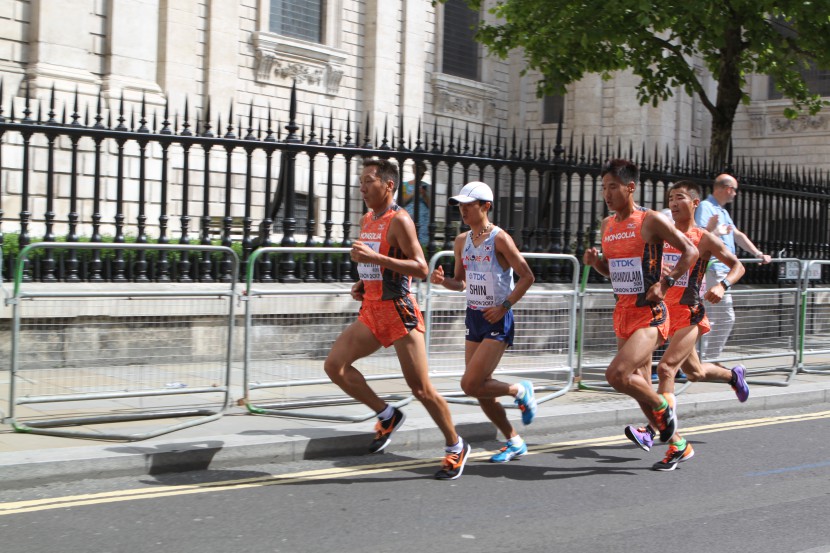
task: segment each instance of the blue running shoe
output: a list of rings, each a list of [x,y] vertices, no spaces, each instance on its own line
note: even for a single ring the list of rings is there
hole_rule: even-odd
[[[530,381],[522,381],[518,384],[524,389],[524,394],[521,399],[516,399],[515,402],[521,411],[523,424],[528,425],[534,420],[537,409],[537,403],[534,396],[534,392],[532,384]]]
[[[500,449],[499,452],[494,455],[490,458],[490,462],[497,463],[505,463],[511,460],[527,453],[528,450],[525,441],[519,446],[515,446],[507,442],[505,446]]]
[[[645,427],[635,427],[634,425],[630,425],[625,428],[625,434],[632,442],[645,451],[649,451],[653,445],[654,439],[656,433],[650,425],[646,425]]]
[[[739,402],[746,402],[749,396],[749,388],[745,379],[746,368],[742,365],[739,364],[731,369],[733,376],[732,383],[730,383],[732,388],[735,392]]]

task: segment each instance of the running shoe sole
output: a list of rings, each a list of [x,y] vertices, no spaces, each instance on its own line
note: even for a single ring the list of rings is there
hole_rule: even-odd
[[[625,428],[625,436],[641,449],[647,452],[650,451],[651,446],[647,445],[647,444],[640,441],[634,433],[632,424]]]

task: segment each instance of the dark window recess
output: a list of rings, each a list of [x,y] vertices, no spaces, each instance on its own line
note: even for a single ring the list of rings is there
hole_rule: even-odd
[[[524,197],[517,197],[513,199],[513,219],[516,229],[521,229],[526,226],[530,227],[535,226],[538,207],[538,197],[530,196],[526,202]],[[499,218],[502,222],[501,227],[506,228],[509,224],[509,219],[510,199],[507,195],[499,198],[500,205],[499,210]],[[527,222],[524,220],[527,216]]]
[[[814,63],[810,63],[810,67],[805,69],[801,69],[800,72],[810,92],[825,97],[830,96],[830,70],[821,70],[816,67]],[[790,26],[783,17],[779,17],[772,20],[776,30],[782,35],[789,38],[796,38],[797,34]],[[769,77],[768,99],[780,99],[784,97],[782,93],[776,89],[774,78]]]
[[[825,97],[830,96],[830,71],[817,69],[812,63],[810,69],[804,69],[800,71],[810,91],[815,94]],[[774,79],[770,77],[769,82],[769,99],[779,99],[783,98],[783,94],[776,89]]]
[[[324,4],[325,0],[271,0],[270,9],[270,29],[272,33],[318,43],[322,42],[322,28]]]
[[[479,21],[479,13],[469,8],[464,0],[448,0],[444,6],[443,47],[442,69],[443,73],[473,80],[479,80],[479,47],[474,38]]]
[[[294,195],[294,216],[296,223],[295,228],[299,234],[305,234],[307,222],[308,204],[309,199],[308,194],[295,192]],[[283,223],[285,216],[285,204],[281,205],[274,222],[274,231],[281,234],[283,230]]]
[[[547,124],[558,123],[564,110],[564,101],[565,99],[563,95],[546,95],[543,99],[543,118],[542,123]]]

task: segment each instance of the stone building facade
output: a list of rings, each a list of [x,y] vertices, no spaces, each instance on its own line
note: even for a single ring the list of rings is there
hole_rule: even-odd
[[[416,128],[447,137],[450,131],[489,139],[515,131],[519,137],[554,143],[558,110],[562,109],[566,139],[632,144],[634,150],[701,152],[709,145],[710,117],[699,101],[678,89],[672,98],[656,107],[636,102],[635,76],[623,72],[606,81],[594,75],[570,86],[565,98],[536,98],[536,75],[521,75],[522,61],[518,53],[505,61],[486,56],[481,46],[471,46],[465,29],[470,17],[460,0],[434,6],[430,0],[6,0],[0,4],[0,72],[3,78],[2,106],[22,105],[26,89],[41,106],[54,87],[60,110],[68,108],[77,90],[83,110],[93,109],[100,90],[105,109],[114,111],[122,98],[132,114],[143,99],[151,113],[158,114],[166,103],[173,117],[181,117],[187,102],[191,120],[209,112],[227,122],[229,112],[244,126],[247,113],[262,121],[270,113],[278,120],[287,113],[291,85],[297,83],[299,125],[310,125],[311,116],[333,122],[334,133],[342,133],[348,120],[353,130],[368,121],[373,138],[385,128],[394,135],[401,129],[408,140],[417,140]],[[740,109],[734,132],[735,155],[826,170],[830,168],[830,113],[790,121],[782,116],[788,101],[770,98],[768,78],[751,78],[752,105]],[[4,195],[19,186],[12,155],[5,154]],[[312,198],[319,194],[308,190],[301,160],[298,175],[298,192]],[[14,226],[16,207],[12,198],[4,205],[7,229]],[[253,202],[262,207],[267,201],[259,184]],[[241,215],[242,193],[235,195],[233,215]],[[59,168],[59,186],[65,186],[67,167]],[[346,185],[351,176],[340,174],[340,185]],[[43,206],[34,205],[35,222]],[[708,78],[707,85],[713,91],[716,83]],[[349,207],[359,211],[359,201]]]

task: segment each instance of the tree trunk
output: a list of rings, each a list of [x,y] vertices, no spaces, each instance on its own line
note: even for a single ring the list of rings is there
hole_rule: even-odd
[[[741,23],[736,21],[725,33],[720,66],[717,76],[718,83],[715,109],[712,113],[712,132],[710,141],[711,167],[715,172],[724,172],[732,161],[727,158],[730,144],[735,113],[743,95],[741,78],[739,66],[739,60],[743,47],[741,40]]]

